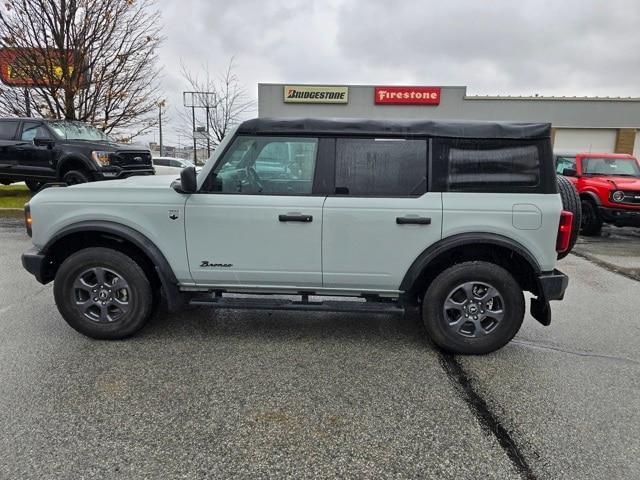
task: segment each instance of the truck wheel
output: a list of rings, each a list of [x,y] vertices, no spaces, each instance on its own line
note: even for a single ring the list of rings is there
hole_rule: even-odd
[[[574,185],[566,178],[562,176],[557,176],[558,189],[562,199],[563,209],[572,213],[573,217],[571,235],[568,248],[565,252],[558,253],[557,258],[561,259],[567,256],[573,248],[577,240],[581,225],[582,213],[579,195]]]
[[[43,183],[35,180],[25,180],[25,183],[29,190],[34,193],[39,191],[39,190],[43,185]]]
[[[85,172],[81,170],[71,170],[65,173],[63,177],[63,181],[68,185],[73,185],[77,184],[86,183],[90,181],[89,175]]]
[[[54,281],[54,296],[59,311],[68,324],[80,333],[96,339],[122,339],[135,333],[145,324],[151,312],[153,300],[152,291],[149,281],[141,267],[132,259],[123,253],[107,248],[94,247],[81,250],[68,257],[59,268]]]
[[[586,236],[596,236],[600,235],[603,223],[603,221],[599,214],[596,205],[591,201],[586,199],[581,201],[582,214],[581,233]]]
[[[525,310],[524,296],[518,283],[508,271],[498,265],[481,261],[473,261],[455,265],[445,270],[434,279],[425,294],[422,307],[423,320],[428,334],[434,343],[445,351],[458,354],[484,354],[492,352],[507,344],[517,333],[523,321]]]

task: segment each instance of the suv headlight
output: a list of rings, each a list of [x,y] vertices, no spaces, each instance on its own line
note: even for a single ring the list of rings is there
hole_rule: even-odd
[[[91,155],[93,160],[96,162],[99,167],[106,166],[110,165],[110,154],[113,152],[105,151],[92,151]]]
[[[623,201],[625,197],[625,193],[622,191],[618,190],[613,192],[611,198],[616,202],[621,202]]]

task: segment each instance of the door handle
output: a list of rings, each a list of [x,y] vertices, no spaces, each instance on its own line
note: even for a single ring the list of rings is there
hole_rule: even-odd
[[[410,224],[421,225],[431,225],[431,218],[427,217],[410,217],[406,216],[404,217],[396,217],[396,223],[399,225],[406,225]]]
[[[278,218],[280,222],[302,222],[307,223],[312,222],[313,218],[311,215],[293,214],[279,214]]]

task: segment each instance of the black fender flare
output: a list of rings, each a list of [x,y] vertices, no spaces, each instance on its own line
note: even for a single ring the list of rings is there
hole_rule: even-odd
[[[169,310],[173,311],[178,309],[182,304],[183,296],[179,290],[177,278],[165,257],[155,244],[140,232],[130,227],[112,221],[82,221],[63,228],[58,232],[46,243],[41,252],[47,257],[55,243],[72,234],[83,232],[97,232],[115,235],[131,243],[147,255],[151,261],[160,280],[162,289],[165,294]]]
[[[91,160],[86,158],[86,157],[75,154],[67,154],[57,160],[56,167],[56,174],[59,179],[63,178],[61,177],[61,171],[65,165],[71,162],[78,162],[82,163],[87,170],[92,171],[97,171],[98,169],[96,165]]]
[[[579,193],[581,200],[585,198],[586,197],[593,201],[596,206],[601,206],[602,204],[601,200],[600,199],[596,193],[589,191],[585,191]]]
[[[409,291],[425,269],[427,268],[432,261],[442,254],[448,251],[461,246],[481,243],[503,247],[511,250],[523,257],[528,263],[537,275],[541,272],[540,266],[536,259],[530,254],[526,248],[519,243],[507,237],[498,234],[488,233],[462,233],[442,239],[428,247],[416,258],[407,271],[399,287],[401,291]]]

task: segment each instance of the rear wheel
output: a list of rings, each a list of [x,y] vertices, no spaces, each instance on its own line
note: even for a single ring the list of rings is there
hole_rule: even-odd
[[[602,229],[603,221],[595,205],[591,200],[585,199],[581,201],[582,213],[581,231],[584,236],[596,236],[600,235]]]
[[[425,293],[422,309],[423,320],[428,334],[435,344],[446,351],[458,354],[484,354],[492,352],[502,347],[512,339],[518,331],[524,318],[525,306],[522,290],[511,274],[500,266],[488,262],[474,261],[453,265],[435,278]]]
[[[65,173],[63,177],[63,181],[68,185],[73,185],[77,184],[86,183],[90,181],[89,174],[82,170],[71,170]]]
[[[29,190],[34,193],[40,190],[40,189],[43,185],[43,183],[35,180],[25,180],[25,183]]]
[[[577,240],[581,225],[582,214],[579,194],[578,193],[574,185],[566,178],[562,176],[557,176],[558,189],[562,199],[563,209],[572,213],[573,215],[571,235],[569,242],[569,246],[566,251],[558,253],[557,258],[561,259],[567,256],[573,248]]]
[[[119,339],[127,337],[138,331],[145,323],[150,315],[153,304],[152,288],[143,270],[133,259],[122,253],[111,249],[94,247],[82,250],[68,257],[61,265],[56,275],[54,285],[54,295],[59,312],[71,327],[87,336],[98,339]]]

